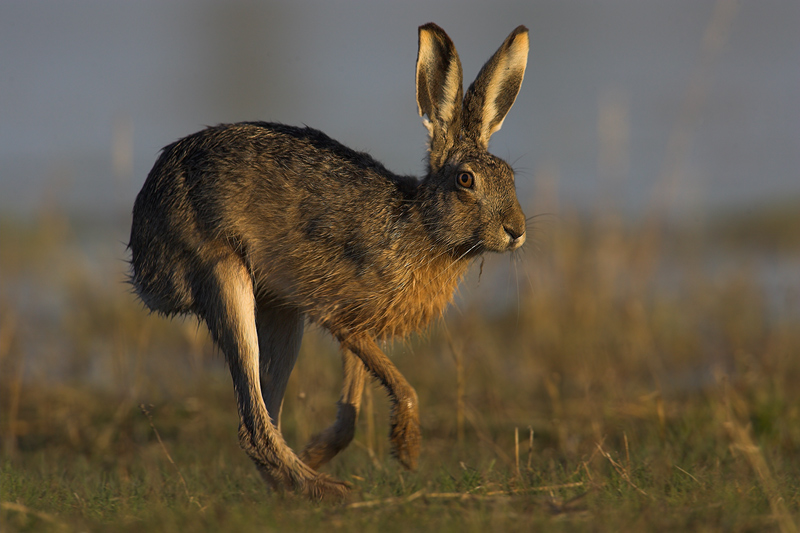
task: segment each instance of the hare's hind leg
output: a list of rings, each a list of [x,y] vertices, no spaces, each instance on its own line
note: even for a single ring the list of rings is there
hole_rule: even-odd
[[[304,329],[304,318],[301,312],[278,300],[260,298],[257,303],[256,319],[260,356],[260,371],[262,395],[268,412],[275,427],[280,431],[281,411],[286,388],[289,378],[298,357]]]
[[[354,436],[363,392],[367,376],[367,371],[362,361],[350,351],[343,348],[342,353],[344,376],[342,396],[339,401],[336,421],[328,428],[311,439],[300,455],[303,461],[312,468],[317,469],[329,461],[337,454],[349,445]]]
[[[239,435],[240,444],[253,461],[266,481],[276,488],[288,488],[317,499],[325,497],[343,497],[347,491],[346,485],[314,471],[302,462],[287,445],[276,427],[272,423],[261,394],[258,344],[255,313],[255,303],[252,281],[245,266],[237,256],[231,254],[218,261],[211,269],[210,275],[203,278],[205,299],[199,306],[199,311],[208,325],[215,340],[225,355],[233,380],[240,418]]]

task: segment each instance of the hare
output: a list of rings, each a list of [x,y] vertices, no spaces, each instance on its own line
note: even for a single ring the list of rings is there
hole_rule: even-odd
[[[420,27],[415,89],[418,109],[429,134],[428,173],[421,179],[396,175],[368,155],[346,147],[317,130],[263,122],[213,126],[164,147],[135,201],[129,247],[132,253],[131,285],[148,308],[167,316],[192,313],[207,324],[231,371],[240,420],[238,440],[265,480],[277,490],[290,489],[314,499],[345,496],[349,485],[315,471],[351,442],[367,375],[381,381],[392,401],[390,440],[394,456],[409,470],[417,465],[421,436],[416,392],[379,347],[378,341],[418,331],[443,312],[471,261],[485,252],[516,251],[526,240],[526,220],[516,196],[513,171],[507,163],[487,152],[489,139],[501,126],[520,89],[526,67],[529,44],[527,28],[518,26],[481,70],[463,98],[461,64],[452,41],[440,27],[432,23]],[[306,320],[325,329],[339,341],[343,357],[344,383],[335,424],[314,438],[298,456],[286,444],[280,432],[280,413],[287,382],[297,357]]]

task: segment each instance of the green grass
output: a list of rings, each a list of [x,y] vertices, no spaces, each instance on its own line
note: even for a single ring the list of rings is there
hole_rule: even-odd
[[[515,299],[505,311],[491,312],[478,295],[423,335],[389,347],[394,361],[419,393],[424,437],[420,469],[407,473],[388,455],[388,405],[382,389],[371,386],[354,441],[325,471],[352,484],[353,496],[343,504],[313,504],[295,496],[271,494],[238,444],[236,410],[229,376],[204,331],[190,321],[168,321],[145,313],[121,283],[124,265],[115,263],[100,268],[78,252],[75,230],[0,225],[5,247],[0,262],[3,285],[0,320],[0,428],[4,445],[0,461],[0,526],[3,531],[223,531],[405,531],[656,530],[795,531],[800,517],[800,308],[788,292],[778,311],[752,264],[759,239],[716,239],[714,231],[651,234],[647,229],[563,218],[538,230],[548,235],[516,261]],[[289,386],[283,418],[286,438],[295,449],[333,420],[341,372],[334,344],[311,328]],[[780,225],[779,260],[796,260],[798,224]],[[503,260],[486,263],[485,271],[510,268]],[[722,254],[730,258],[724,267],[706,259]],[[474,292],[477,276],[470,277],[465,292]]]

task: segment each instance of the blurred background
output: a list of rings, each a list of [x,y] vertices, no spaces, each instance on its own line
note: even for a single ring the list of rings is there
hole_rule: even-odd
[[[790,0],[715,2],[710,0],[632,1],[418,2],[207,2],[36,1],[4,2],[0,8],[0,163],[2,183],[0,210],[7,215],[27,217],[46,206],[82,216],[120,216],[128,213],[134,197],[161,147],[206,125],[244,120],[266,120],[314,126],[353,148],[368,151],[398,173],[422,174],[425,132],[417,115],[413,87],[418,25],[434,20],[451,35],[460,53],[468,86],[482,64],[518,23],[530,27],[531,51],[525,84],[513,112],[493,141],[493,152],[510,159],[520,173],[520,197],[532,201],[536,174],[552,173],[563,201],[584,208],[596,207],[599,198],[612,199],[629,213],[646,213],[658,186],[670,186],[660,199],[671,214],[681,215],[800,197],[800,4]]]
[[[266,120],[314,126],[353,148],[367,151],[398,173],[423,174],[426,133],[416,112],[414,80],[418,25],[433,20],[445,28],[461,53],[467,86],[510,31],[520,23],[530,27],[531,45],[527,76],[515,105],[490,149],[516,167],[519,199],[531,219],[531,244],[509,264],[507,257],[486,259],[495,264],[467,280],[455,313],[467,313],[472,306],[516,312],[518,324],[528,302],[568,301],[586,311],[570,280],[581,279],[589,297],[624,294],[640,303],[657,289],[687,296],[682,308],[691,307],[697,284],[707,288],[733,275],[748,280],[767,320],[797,319],[800,268],[800,3],[790,0],[544,1],[262,2],[227,1],[23,1],[0,4],[0,292],[0,351],[8,380],[49,377],[108,385],[112,373],[127,386],[163,380],[167,390],[176,380],[141,369],[145,352],[161,365],[171,357],[191,367],[211,348],[193,320],[174,325],[146,315],[125,285],[128,232],[133,201],[161,147],[208,125],[245,120]],[[175,344],[149,337],[151,329],[183,332]],[[602,310],[608,301],[592,300],[594,308]]]
[[[796,516],[800,505],[800,153],[800,2],[793,0],[656,0],[330,1],[8,0],[0,1],[0,437],[0,525],[31,531],[30,520],[64,520],[78,531],[151,520],[157,530],[201,529],[181,523],[218,518],[227,530],[230,512],[254,523],[281,515],[284,499],[265,502],[263,485],[236,440],[236,409],[225,364],[196,320],[149,316],[126,284],[128,234],[133,200],[162,147],[209,124],[263,119],[316,127],[354,149],[368,151],[397,173],[423,174],[426,132],[417,113],[414,90],[417,26],[434,20],[448,32],[459,50],[467,83],[519,23],[530,28],[531,50],[522,92],[489,149],[516,168],[519,200],[529,218],[529,240],[520,252],[477,261],[449,312],[422,335],[385,347],[419,395],[424,433],[423,465],[417,474],[395,475],[386,440],[388,407],[383,391],[368,386],[355,443],[328,469],[371,497],[404,495],[423,487],[445,492],[560,485],[563,497],[584,500],[603,530],[630,529],[630,523],[665,523],[663,530],[762,530],[770,523],[795,532],[782,501]],[[283,410],[283,432],[295,449],[334,418],[341,373],[336,348],[326,335],[308,327]],[[522,500],[518,513],[485,523],[502,530],[519,529],[519,517],[561,508]],[[471,503],[442,514],[436,505],[419,515],[420,524],[481,514]]]

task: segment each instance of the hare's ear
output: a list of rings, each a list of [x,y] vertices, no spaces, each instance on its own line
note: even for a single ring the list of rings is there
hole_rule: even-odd
[[[463,96],[461,64],[455,48],[451,40],[441,28],[432,22],[419,27],[419,48],[416,69],[416,94],[419,113],[430,135],[430,165],[432,169],[440,168],[460,133],[462,100]]]
[[[490,136],[500,129],[506,115],[512,106],[519,92],[525,72],[529,47],[528,29],[520,25],[510,34],[502,45],[483,67],[475,80],[468,90],[464,102],[464,135],[473,140],[484,149],[488,148]]]

